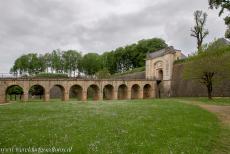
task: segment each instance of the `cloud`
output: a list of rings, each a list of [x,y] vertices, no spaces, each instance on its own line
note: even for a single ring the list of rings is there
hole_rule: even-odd
[[[14,61],[20,55],[31,52],[45,53],[57,48],[64,49],[76,49],[85,52],[96,52],[100,53],[114,49],[117,47],[136,42],[141,39],[156,37],[161,37],[166,40],[168,44],[172,45],[188,54],[195,50],[196,46],[194,38],[190,37],[190,29],[193,24],[193,12],[199,8],[209,13],[207,27],[210,33],[206,41],[210,41],[217,37],[222,37],[224,34],[225,26],[223,20],[218,17],[218,11],[208,10],[208,4],[207,0],[194,0],[192,3],[188,0],[158,0],[154,1],[150,0],[98,0],[97,2],[92,0],[86,0],[82,1],[78,0],[31,0],[27,1],[23,0],[0,0],[0,43],[0,51],[2,54],[0,58],[0,72],[8,72]]]

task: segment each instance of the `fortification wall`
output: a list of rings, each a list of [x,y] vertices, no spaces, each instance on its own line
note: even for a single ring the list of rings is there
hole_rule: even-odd
[[[200,97],[207,96],[207,91],[205,86],[201,85],[198,81],[184,80],[183,77],[183,73],[184,65],[182,64],[174,64],[172,77],[171,94],[174,97]],[[213,90],[213,96],[220,97],[230,97],[230,80],[226,80],[221,83],[214,85]]]

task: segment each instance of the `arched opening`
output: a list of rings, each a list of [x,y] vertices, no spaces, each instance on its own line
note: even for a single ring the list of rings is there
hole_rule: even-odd
[[[143,98],[145,99],[152,98],[152,91],[153,93],[151,85],[147,84],[146,84],[143,89]]]
[[[114,97],[114,87],[113,86],[109,84],[110,85],[106,85],[103,90],[103,99],[108,100],[112,100]]]
[[[87,99],[90,100],[99,100],[99,87],[96,85],[90,85],[87,90]]]
[[[50,90],[50,99],[62,99],[60,100],[64,101],[64,96],[65,90],[63,86],[59,85],[54,85]]]
[[[131,89],[131,99],[139,99],[140,97],[140,86],[138,84],[134,84]]]
[[[159,70],[158,71],[157,80],[163,81],[163,70],[161,69]]]
[[[13,85],[8,87],[7,88],[5,92],[5,101],[7,102],[16,101],[20,101],[22,100],[23,92],[24,94],[23,88],[17,85]]]
[[[29,90],[29,100],[44,100],[44,97],[45,91],[44,87],[43,87],[40,85],[33,85]]]
[[[69,98],[72,100],[78,100],[78,101],[82,100],[83,96],[82,98],[83,92],[83,90],[81,86],[79,85],[73,85],[70,89],[69,94]]]
[[[129,98],[128,97],[128,87],[124,84],[123,84],[119,86],[118,89],[118,99],[121,100]]]

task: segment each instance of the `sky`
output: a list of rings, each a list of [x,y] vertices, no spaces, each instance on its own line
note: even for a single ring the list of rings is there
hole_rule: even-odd
[[[186,55],[195,51],[196,47],[196,39],[190,36],[190,31],[194,24],[193,12],[196,10],[202,10],[208,13],[208,18],[206,27],[209,31],[209,35],[205,40],[206,43],[212,41],[216,38],[224,37],[224,32],[226,28],[224,24],[223,17],[218,17],[218,11],[209,9],[208,0],[126,0],[0,0],[0,73],[8,73],[16,58],[20,56],[31,52],[41,54],[57,49],[65,50],[72,49],[80,51],[84,54],[90,52],[101,53],[115,49],[118,47],[134,43],[142,39],[147,39],[157,37],[164,39],[168,45],[173,46],[181,51]]]

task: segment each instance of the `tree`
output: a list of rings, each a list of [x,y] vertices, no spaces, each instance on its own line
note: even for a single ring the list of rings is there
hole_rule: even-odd
[[[11,87],[7,89],[7,95],[10,95],[10,101],[12,99],[12,95],[16,96],[14,97],[15,101],[17,99],[17,95],[20,95],[20,99],[21,101],[21,97],[23,94],[23,89],[21,87],[17,86],[11,86]]]
[[[230,11],[230,1],[228,0],[209,0],[209,4],[211,9],[215,8],[216,9],[221,8],[219,14],[220,17],[224,12],[224,10]],[[228,38],[230,38],[230,16],[226,16],[225,19],[224,17],[225,23],[227,26],[228,27],[225,33],[225,37]]]
[[[137,48],[132,50],[135,51],[136,55],[135,53],[132,57],[135,59],[131,60],[136,63],[138,64],[135,64],[135,68],[137,67],[141,67],[145,66],[145,62],[146,54],[150,52],[150,53],[153,52],[160,50],[167,47],[168,46],[163,39],[159,38],[153,38],[149,39],[145,39],[138,41],[138,42],[135,48]]]
[[[39,85],[35,85],[31,87],[29,91],[29,94],[33,96],[39,95],[41,100],[42,96],[43,94],[44,96],[44,91],[43,87],[42,87]]]
[[[67,74],[68,72],[70,77],[72,74],[73,72],[75,77],[76,73],[77,69],[78,71],[78,66],[81,59],[82,58],[81,53],[78,52],[74,50],[70,50],[63,52],[62,58],[63,58],[64,65],[64,69]]]
[[[225,78],[229,78],[230,74],[230,69],[229,71],[230,65],[230,60],[229,62],[230,54],[230,46],[226,45],[223,46],[222,44],[217,46],[218,43],[215,43],[215,42],[210,44],[206,50],[199,54],[188,59],[186,63],[185,62],[184,74],[183,74],[185,79],[192,80],[196,80],[207,88],[208,98],[212,100],[212,97],[213,85],[217,84],[224,80]]]
[[[209,34],[208,30],[203,27],[205,26],[207,19],[207,14],[202,12],[203,11],[198,10],[194,12],[194,15],[195,25],[191,30],[191,36],[196,38],[197,40],[197,46],[198,52],[201,51],[202,44],[205,37]]]
[[[91,76],[94,75],[95,75],[95,73],[99,71],[102,67],[102,64],[101,59],[99,55],[95,53],[89,53],[85,55],[84,55],[81,61],[80,62],[80,70],[87,75]]]
[[[64,69],[63,61],[62,56],[62,54],[60,50],[54,50],[51,54],[51,71],[53,72],[55,69],[55,73],[63,73]]]
[[[99,79],[105,79],[110,77],[110,74],[108,70],[104,68],[105,69],[102,69],[96,73],[96,77]]]

